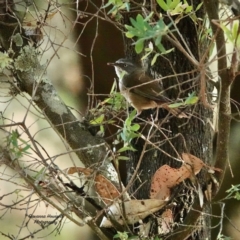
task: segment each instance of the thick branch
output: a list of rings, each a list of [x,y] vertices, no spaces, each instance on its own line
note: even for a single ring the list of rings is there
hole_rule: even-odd
[[[213,20],[219,20],[218,11],[218,1],[213,1],[205,0],[204,2],[205,6],[211,25],[212,30],[214,35],[217,34],[216,40],[216,44],[218,60],[218,73],[220,78],[221,84],[221,88],[219,94],[219,109],[218,126],[218,130],[216,152],[216,160],[215,167],[222,169],[222,172],[217,172],[216,175],[220,186],[222,182],[224,177],[224,176],[228,160],[229,132],[230,134],[230,121],[231,123],[230,115],[231,111],[230,106],[230,86],[232,81],[228,72],[227,67],[226,51],[224,35],[223,31],[215,24]],[[215,195],[216,194],[219,189],[216,189]]]
[[[97,168],[105,170],[103,174],[109,179],[118,185],[117,174],[114,168],[110,162],[106,160],[107,156],[107,147],[104,140],[95,136],[92,136],[85,126],[76,118],[65,104],[61,100],[47,76],[45,67],[41,66],[38,57],[38,52],[34,48],[29,46],[23,31],[20,25],[20,21],[12,12],[5,9],[6,5],[0,2],[0,13],[2,13],[0,20],[0,43],[3,50],[7,52],[10,48],[14,49],[14,56],[15,76],[18,80],[21,91],[24,91],[32,97],[32,104],[36,104],[43,113],[48,121],[55,130],[69,145],[76,153],[79,158],[85,166],[97,165]],[[11,40],[12,36],[18,33],[21,35],[23,40],[23,45],[17,47],[15,43]]]

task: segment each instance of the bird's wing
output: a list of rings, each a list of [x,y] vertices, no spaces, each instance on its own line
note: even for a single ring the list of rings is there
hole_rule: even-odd
[[[126,88],[130,88],[130,91],[144,97],[148,98],[152,100],[158,101],[169,102],[170,100],[162,94],[161,95],[162,90],[160,86],[159,82],[155,81],[153,83],[153,80],[147,75],[142,71],[143,72],[133,72],[133,73],[126,76],[124,83],[123,83]],[[145,83],[150,82],[147,84]]]
[[[158,101],[169,102],[170,100],[162,94],[160,93],[162,92],[159,86],[156,88],[152,87],[151,83],[146,85],[144,85],[137,87],[135,87],[130,90],[131,91],[141,96],[148,98],[152,100]]]

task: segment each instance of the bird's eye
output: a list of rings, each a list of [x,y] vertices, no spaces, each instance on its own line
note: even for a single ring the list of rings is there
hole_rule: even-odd
[[[127,64],[125,64],[122,66],[127,67]]]

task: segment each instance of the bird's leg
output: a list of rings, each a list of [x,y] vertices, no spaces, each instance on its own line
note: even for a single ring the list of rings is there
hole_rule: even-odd
[[[142,112],[142,110],[138,109],[136,109],[137,111],[136,117],[138,117]]]
[[[134,119],[138,118],[139,116],[142,112],[143,111],[135,108],[137,111],[137,113],[134,117]]]

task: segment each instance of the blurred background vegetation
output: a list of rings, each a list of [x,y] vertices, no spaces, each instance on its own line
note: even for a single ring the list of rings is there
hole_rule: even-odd
[[[107,62],[112,62],[124,56],[124,46],[122,34],[114,25],[98,17],[98,8],[102,5],[102,1],[78,1],[78,7],[82,14],[78,14],[74,9],[75,3],[66,0],[64,1],[58,1],[61,6],[61,11],[56,12],[52,18],[47,20],[46,25],[43,26],[44,32],[43,41],[40,48],[44,49],[42,56],[42,63],[50,62],[47,72],[55,87],[65,103],[75,109],[75,113],[81,120],[88,109],[88,90],[94,83],[94,94],[103,96],[96,97],[98,101],[102,101],[109,93],[113,83],[115,76],[113,69],[107,66]],[[223,234],[234,239],[240,239],[240,202],[232,199],[227,201],[227,205],[213,204],[213,222],[212,227],[216,228],[213,232],[215,238],[219,228],[219,223],[221,220],[222,209],[224,206],[223,230]],[[226,196],[226,191],[230,188],[232,184],[237,185],[240,181],[240,169],[237,164],[240,162],[240,123],[233,121],[231,126],[230,151],[230,160],[229,165],[221,191],[215,201],[222,199]],[[43,119],[36,122],[33,116],[38,112],[31,112],[28,117],[27,121],[32,132],[37,134],[37,138],[40,142],[44,142],[44,148],[51,155],[59,154],[59,149],[64,149],[63,144],[55,133]],[[59,234],[55,234],[48,235],[50,232],[48,228],[37,236],[43,239],[69,239],[93,240],[98,239],[92,235],[87,227],[79,228],[67,220],[64,225],[63,229],[59,229]],[[25,112],[25,105],[27,105],[23,97],[18,96],[5,102],[5,97],[1,97],[0,107],[1,111],[11,119],[23,119]],[[5,228],[5,232],[17,231],[17,225],[21,224],[23,212],[11,210],[5,215],[1,213],[4,218],[1,222],[1,228]],[[35,1],[35,6],[29,6],[29,10],[33,13],[44,14],[47,5],[47,1]],[[57,214],[53,208],[42,203],[36,207],[35,215]],[[234,101],[240,102],[240,79],[237,79],[233,85],[231,96]],[[15,186],[11,182],[1,181],[1,194],[7,191],[15,191]],[[66,156],[58,157],[59,165],[65,168],[70,167],[71,163],[66,161]],[[16,199],[4,198],[4,203],[8,204],[21,198],[24,192],[16,192]],[[16,0],[17,6],[22,12],[26,9],[26,3]],[[8,170],[2,164],[0,172],[9,175]],[[4,96],[6,89],[2,88],[2,96]],[[32,219],[31,223],[34,229],[34,222]],[[0,180],[5,177],[0,175]],[[51,41],[55,43],[53,47]],[[37,197],[33,195],[33,200]],[[79,161],[76,165],[80,166]],[[59,43],[60,48],[57,47]]]

